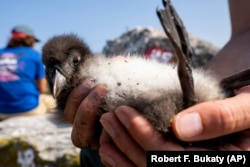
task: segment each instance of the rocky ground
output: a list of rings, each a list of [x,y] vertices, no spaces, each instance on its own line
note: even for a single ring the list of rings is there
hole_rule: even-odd
[[[54,167],[58,166],[62,167],[71,166],[79,166],[79,149],[73,146],[70,136],[71,136],[71,126],[65,124],[61,124],[57,125],[51,119],[49,115],[41,115],[37,116],[15,117],[0,122],[0,167],[33,167],[38,166],[45,167]]]

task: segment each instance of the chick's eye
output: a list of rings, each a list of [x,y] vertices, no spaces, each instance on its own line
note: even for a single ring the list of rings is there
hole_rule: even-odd
[[[72,63],[75,67],[80,61],[80,57],[77,56],[73,56],[72,61]]]

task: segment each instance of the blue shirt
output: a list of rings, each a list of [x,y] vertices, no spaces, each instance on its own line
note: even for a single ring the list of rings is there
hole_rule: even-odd
[[[44,71],[44,67],[41,60],[41,56],[38,52],[33,49],[29,47],[18,47],[16,48],[8,48],[0,49],[0,113],[5,114],[21,113],[32,109],[38,106],[39,102],[39,91],[37,87],[36,80],[40,79],[45,77]]]

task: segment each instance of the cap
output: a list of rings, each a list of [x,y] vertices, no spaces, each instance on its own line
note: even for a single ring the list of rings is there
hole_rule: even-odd
[[[40,40],[34,35],[34,31],[29,27],[26,25],[19,25],[15,26],[12,30],[12,37],[21,37],[32,36],[35,40],[36,42],[40,42]]]

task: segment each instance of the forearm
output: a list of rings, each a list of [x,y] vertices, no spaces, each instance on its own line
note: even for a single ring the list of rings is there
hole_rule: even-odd
[[[213,71],[217,75],[219,79],[222,79],[232,75],[249,68],[250,66],[250,57],[249,59],[250,51],[249,45],[250,33],[250,9],[249,11],[250,4],[250,0],[229,0],[229,5],[231,20],[231,27],[232,31],[230,40],[227,43],[220,51],[208,64],[206,68]]]
[[[250,1],[248,0],[229,0],[229,6],[231,22],[232,36],[232,38],[236,36],[240,35],[243,33],[245,33],[250,30],[250,11],[249,9],[250,5]]]
[[[40,92],[41,93],[45,93],[47,90],[47,82],[45,78],[41,78],[43,79],[38,79],[37,82],[38,89]]]

